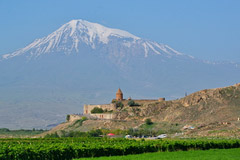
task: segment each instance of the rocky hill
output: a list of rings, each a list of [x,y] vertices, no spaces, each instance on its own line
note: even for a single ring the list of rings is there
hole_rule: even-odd
[[[183,98],[177,100],[157,102],[159,101],[147,101],[139,106],[131,107],[125,104],[125,106],[117,112],[117,116],[115,120],[86,120],[80,125],[76,122],[79,120],[64,123],[52,129],[49,133],[59,132],[60,130],[69,131],[88,131],[92,129],[121,129],[123,130],[133,128],[139,129],[144,127],[145,119],[150,118],[154,123],[152,130],[161,130],[168,133],[180,133],[187,136],[240,136],[240,83],[226,88],[207,89],[193,93]],[[191,126],[194,128],[183,130],[184,126]]]

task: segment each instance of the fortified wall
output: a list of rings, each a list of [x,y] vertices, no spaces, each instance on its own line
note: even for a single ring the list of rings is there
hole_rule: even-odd
[[[84,112],[82,112],[86,115],[100,119],[114,119],[116,115],[115,115],[114,111],[115,111],[117,107],[116,108],[116,104],[111,103],[111,104],[94,105],[84,105]],[[119,88],[117,92],[116,93],[116,99],[114,100],[121,101],[123,100],[123,94],[120,88]],[[95,107],[100,108],[108,112],[100,113],[96,113],[92,114],[91,112]],[[113,111],[111,112],[108,111]]]
[[[117,116],[113,113],[94,113],[96,114],[91,114],[91,116],[97,118],[97,119],[101,119],[110,120],[115,118]]]
[[[116,108],[115,104],[104,104],[102,105],[84,105],[84,114],[91,114],[91,110],[95,108],[95,107],[100,108],[102,108],[104,110],[111,111],[115,111],[116,109]]]
[[[74,121],[82,118],[82,116],[78,115],[77,115],[71,114],[73,115],[69,115],[68,123],[69,122],[73,122]]]
[[[117,107],[115,103],[110,103],[112,104],[93,105],[84,105],[84,110],[83,114],[92,118],[103,119],[115,119],[117,115],[115,111],[117,110]],[[123,94],[120,87],[116,93],[116,99],[112,99],[117,102],[121,102],[124,106],[127,106],[130,99],[132,98],[130,98],[127,100],[123,99]],[[145,103],[158,102],[156,101],[160,102],[165,101],[165,98],[160,98],[158,99],[143,99],[135,100],[133,101],[140,105],[141,105]],[[91,112],[95,107],[100,108],[105,111],[103,112],[105,113],[91,113]],[[78,118],[79,117],[71,117],[71,120]],[[112,112],[109,112],[110,111]]]

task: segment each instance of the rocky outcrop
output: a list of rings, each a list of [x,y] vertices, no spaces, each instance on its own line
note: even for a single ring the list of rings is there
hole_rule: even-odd
[[[170,101],[166,101],[158,102],[160,101],[145,103],[140,106],[129,107],[125,107],[117,113],[116,119],[125,120],[130,120],[137,119],[143,121],[147,117],[151,118],[152,120],[157,122],[162,121],[185,123],[186,122],[199,123],[204,122],[208,123],[213,122],[225,121],[234,120],[238,118],[240,114],[240,84],[235,84],[237,85],[222,88],[210,89],[206,89],[189,95],[181,99],[177,100]]]

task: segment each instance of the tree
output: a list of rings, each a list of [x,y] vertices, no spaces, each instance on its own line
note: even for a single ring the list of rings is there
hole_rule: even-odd
[[[101,108],[96,107],[90,111],[92,112],[90,113],[103,113],[105,111]]]
[[[132,100],[129,100],[128,105],[131,106],[139,106],[139,104],[138,103],[134,103],[136,102]]]
[[[70,115],[67,115],[66,120],[69,121],[70,119]]]
[[[146,119],[145,122],[147,125],[152,125],[153,123],[151,119]]]
[[[123,108],[124,106],[122,102],[120,101],[119,100],[116,104],[116,107],[119,108]]]
[[[95,129],[97,130],[92,130],[87,133],[91,136],[89,137],[98,137],[104,133],[99,129]]]
[[[117,101],[118,100],[114,99],[113,98],[112,103],[116,103]]]

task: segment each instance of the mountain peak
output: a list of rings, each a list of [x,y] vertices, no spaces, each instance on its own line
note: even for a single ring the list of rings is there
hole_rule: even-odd
[[[12,53],[3,55],[2,58],[7,59],[17,56],[24,55],[29,58],[33,57],[37,57],[43,54],[54,53],[61,53],[65,54],[76,53],[86,53],[86,50],[90,51],[94,50],[105,54],[109,54],[111,58],[112,57],[123,57],[127,55],[134,55],[138,54],[146,57],[150,54],[164,55],[168,57],[175,56],[184,55],[166,45],[151,41],[142,39],[126,31],[118,29],[110,28],[104,26],[97,23],[88,22],[88,21],[80,19],[72,20],[65,24],[55,31],[47,36],[36,40],[24,48],[18,50]]]
[[[125,38],[140,39],[140,38],[126,31],[125,31],[118,29],[109,28],[99,24],[86,21],[86,20],[79,19],[77,20],[72,20],[61,27],[62,29],[71,28],[71,31],[70,36],[71,36],[76,32],[84,32],[88,34],[90,41],[91,41],[96,38],[99,38],[99,41],[106,44],[109,40],[109,36],[116,36],[121,38]]]

